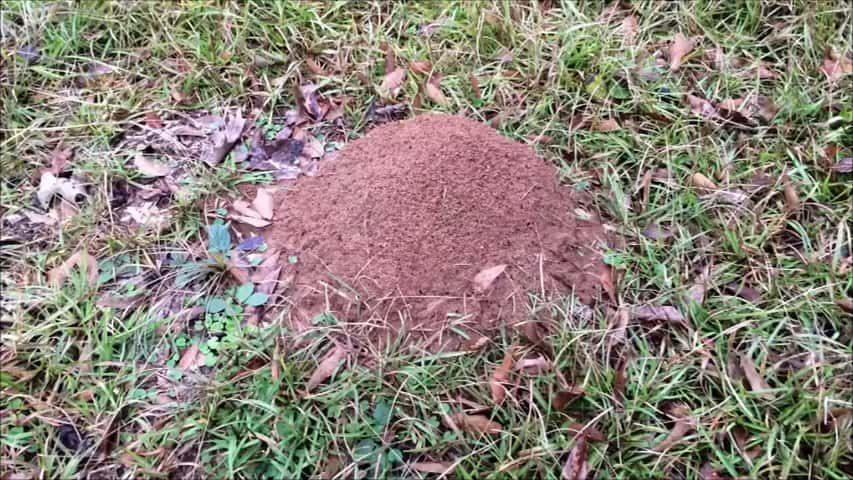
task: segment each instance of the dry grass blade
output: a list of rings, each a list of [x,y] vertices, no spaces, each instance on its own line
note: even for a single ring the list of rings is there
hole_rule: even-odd
[[[505,270],[507,266],[506,264],[501,264],[481,270],[473,279],[473,284],[476,291],[481,293],[487,290],[494,282]]]
[[[312,374],[306,384],[305,392],[310,392],[333,375],[341,362],[346,356],[346,350],[337,344],[332,350],[319,364],[317,368]]]
[[[511,346],[507,351],[501,363],[494,371],[489,381],[491,396],[494,403],[500,405],[503,401],[506,394],[504,383],[508,382],[511,368],[513,363],[515,346]]]

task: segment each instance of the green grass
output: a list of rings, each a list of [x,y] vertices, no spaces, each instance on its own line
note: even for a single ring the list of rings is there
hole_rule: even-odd
[[[853,99],[850,75],[831,84],[819,70],[828,47],[842,55],[853,53],[852,12],[848,2],[711,1],[636,2],[637,45],[625,46],[617,29],[624,12],[604,22],[600,4],[561,2],[544,12],[533,2],[249,2],[4,2],[0,14],[2,105],[0,211],[5,219],[33,206],[40,173],[59,141],[75,149],[72,171],[89,183],[91,198],[71,220],[59,226],[3,226],[0,263],[3,296],[0,389],[0,473],[49,478],[264,478],[419,478],[414,462],[448,462],[456,479],[558,478],[574,441],[573,423],[595,426],[607,440],[588,445],[592,478],[700,478],[703,464],[728,477],[841,479],[853,476],[853,329],[836,301],[853,296],[852,176],[829,171],[826,146],[838,145],[840,159],[853,149]],[[234,348],[206,374],[184,372],[174,364],[201,333],[169,330],[177,321],[153,302],[173,294],[188,307],[223,293],[230,286],[223,272],[211,276],[200,291],[170,292],[180,261],[200,259],[217,197],[234,192],[241,182],[265,181],[227,162],[215,170],[190,162],[186,196],[167,205],[172,227],[156,235],[125,228],[108,207],[118,187],[142,185],[119,144],[123,131],[150,112],[166,113],[237,106],[270,117],[296,104],[292,86],[312,79],[327,97],[349,96],[345,138],[363,135],[368,107],[379,96],[358,77],[381,83],[385,41],[403,64],[427,59],[443,77],[446,108],[424,100],[422,109],[457,113],[486,122],[501,114],[499,132],[533,146],[558,168],[565,185],[589,192],[617,239],[606,257],[617,273],[619,305],[602,304],[579,316],[569,300],[538,304],[530,317],[550,326],[554,371],[521,375],[502,406],[492,405],[487,380],[519,333],[506,329],[479,352],[428,354],[390,347],[368,361],[350,356],[330,380],[306,395],[305,382],[336,340],[361,353],[376,349],[331,316],[303,337],[277,327],[233,333]],[[137,273],[146,300],[128,310],[98,307],[99,291],[116,287],[110,278],[95,286],[76,270],[61,289],[48,285],[45,273],[83,247],[99,260],[125,263]],[[716,101],[761,93],[780,109],[771,121],[748,129],[726,128],[693,114],[683,96],[689,93]],[[676,306],[689,317],[689,326],[632,321],[623,342],[612,342],[608,311],[648,303]],[[677,31],[700,39],[677,73],[663,67],[655,81],[640,76]],[[501,434],[480,436],[447,428],[442,416],[460,412],[483,413],[503,426]],[[680,404],[688,409],[696,427],[665,452],[653,451],[676,423],[667,413]],[[692,187],[696,171],[713,179],[722,190],[751,193],[750,203],[719,200]],[[622,128],[607,132],[570,128],[571,117],[582,112],[595,119],[616,118]],[[742,379],[739,358],[749,357],[771,390],[757,393]],[[585,392],[560,411],[553,404],[562,384],[554,370]],[[701,52],[717,46],[746,64],[719,70]],[[787,212],[780,177],[786,172],[799,196],[800,209]],[[760,81],[744,72],[758,61],[768,62],[779,78]],[[684,296],[707,271],[706,299],[700,306]],[[422,78],[409,73],[399,99],[412,103]],[[654,241],[641,233],[652,223],[669,230],[672,237]],[[304,59],[314,58],[331,75],[310,79]],[[28,65],[16,51],[35,44],[41,57]],[[651,179],[645,201],[643,177],[663,167],[670,179]],[[732,293],[742,284],[760,295],[755,303]],[[751,195],[756,173],[767,175],[772,184]],[[91,76],[93,61],[114,67],[109,75]],[[483,98],[476,98],[468,76],[477,76]],[[626,379],[623,393],[613,388],[622,367]],[[430,22],[441,22],[428,37],[417,33]],[[514,55],[506,64],[497,59],[506,50]]]

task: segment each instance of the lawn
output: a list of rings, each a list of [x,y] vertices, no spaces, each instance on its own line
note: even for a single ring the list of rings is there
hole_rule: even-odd
[[[632,4],[559,1],[309,1],[53,2],[6,0],[0,7],[1,88],[0,229],[0,447],[0,478],[244,478],[671,479],[778,478],[841,479],[853,477],[853,9],[847,1],[638,1]],[[264,261],[264,245],[238,245],[227,225],[235,195],[293,172],[246,168],[244,143],[219,158],[192,142],[179,145],[166,139],[191,118],[233,122],[225,113],[245,116],[246,127],[269,139],[290,132],[290,115],[304,115],[318,164],[383,120],[430,111],[454,113],[490,124],[506,137],[528,144],[554,166],[566,188],[590,195],[615,241],[603,255],[611,274],[600,281],[608,294],[588,308],[571,299],[530,299],[529,322],[546,327],[539,343],[510,326],[469,348],[433,353],[390,343],[378,350],[342,349],[329,340],[354,335],[346,320],[327,312],[314,318],[307,333],[286,328],[287,298],[233,273],[232,250],[255,250],[252,262]]]

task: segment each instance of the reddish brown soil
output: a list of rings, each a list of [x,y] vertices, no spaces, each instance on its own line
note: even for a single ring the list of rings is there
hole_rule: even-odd
[[[293,267],[296,290],[290,292],[305,325],[313,315],[329,306],[347,320],[391,327],[392,331],[420,332],[424,336],[434,335],[450,322],[463,329],[485,331],[503,322],[523,319],[527,311],[527,292],[552,294],[572,292],[585,303],[599,294],[603,230],[599,223],[576,219],[576,204],[567,188],[558,185],[555,169],[536,157],[532,149],[503,137],[487,126],[461,117],[425,113],[413,119],[382,126],[346,146],[335,161],[325,166],[318,177],[302,178],[276,197],[276,221],[266,234],[267,244],[299,259]],[[481,269],[507,263],[507,269],[484,294],[475,291],[472,279]]]

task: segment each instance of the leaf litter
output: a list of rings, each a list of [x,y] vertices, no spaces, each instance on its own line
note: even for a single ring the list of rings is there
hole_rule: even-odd
[[[339,364],[347,357],[347,350],[343,347],[336,344],[326,356],[319,364],[306,383],[305,392],[310,392],[332,376],[338,368]]]
[[[489,380],[489,384],[492,401],[496,404],[500,405],[503,401],[506,395],[506,388],[504,384],[508,382],[510,373],[513,364],[515,349],[514,345],[508,348],[501,363],[493,372]]]

